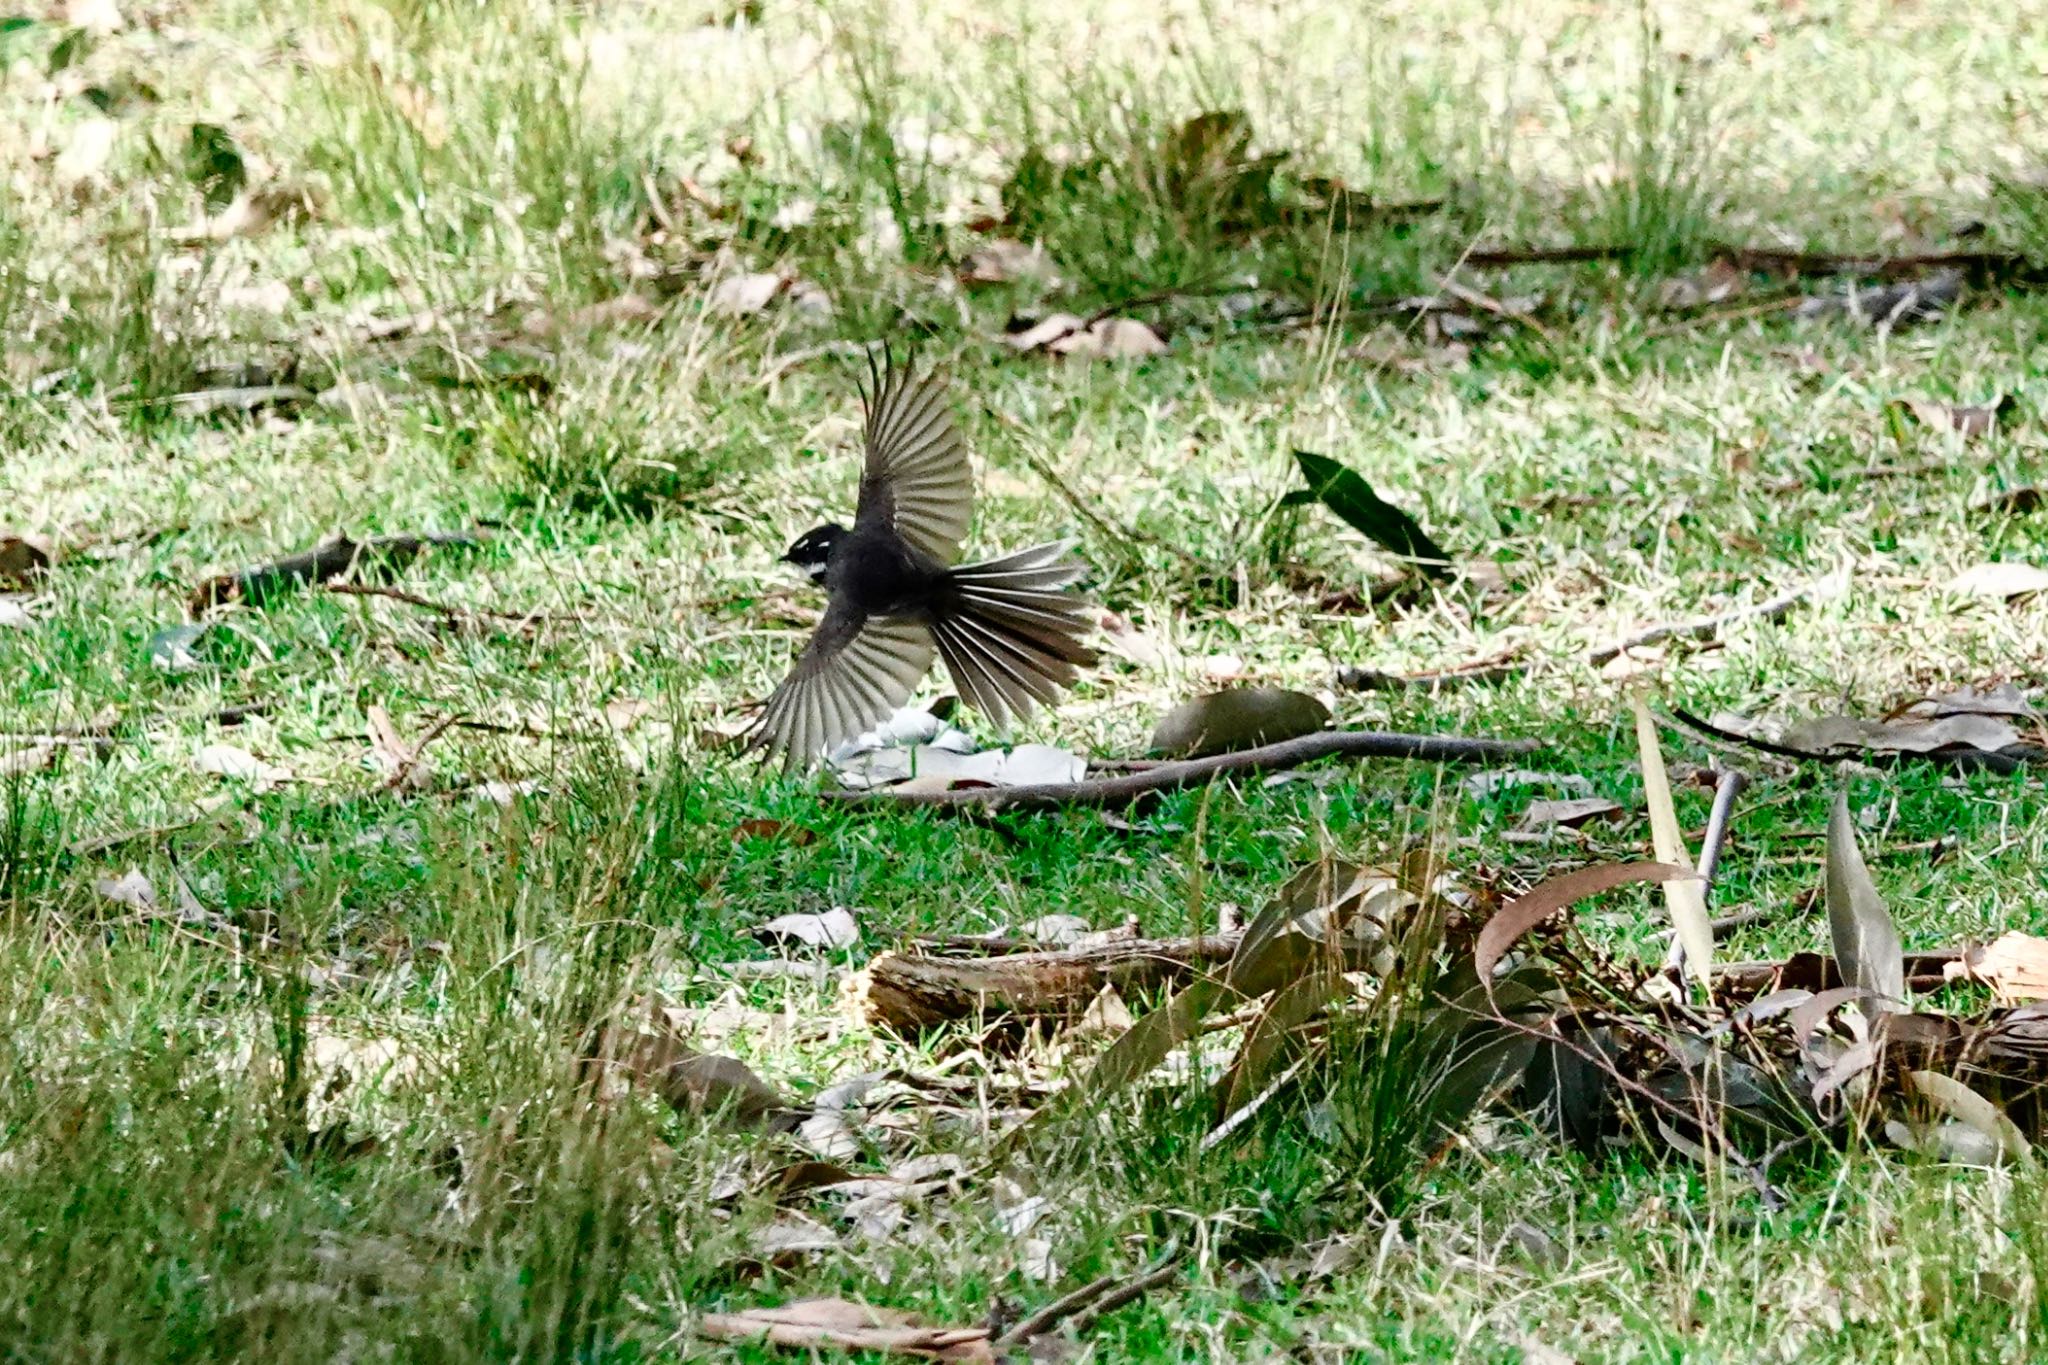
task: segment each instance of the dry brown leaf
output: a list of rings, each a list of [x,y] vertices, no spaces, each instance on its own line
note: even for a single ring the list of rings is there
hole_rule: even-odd
[[[35,587],[47,574],[53,558],[51,542],[43,535],[0,533],[0,583],[22,588]]]
[[[1896,412],[1908,412],[1923,425],[1936,430],[1952,430],[1966,437],[1986,435],[1996,428],[1999,417],[2018,404],[2013,395],[2004,395],[1990,403],[1981,405],[1961,405],[1946,403],[1917,395],[1894,399],[1889,406]]]
[[[877,1308],[835,1298],[802,1299],[778,1307],[754,1309],[734,1314],[708,1314],[699,1321],[698,1330],[706,1336],[725,1341],[761,1341],[790,1348],[863,1350],[930,1359],[968,1362],[995,1361],[987,1328],[938,1328],[918,1325],[914,1317],[899,1310]]]
[[[1969,948],[1961,959],[1944,966],[1944,976],[1951,980],[1964,979],[1979,982],[1989,987],[2002,1004],[2019,1004],[2048,999],[2048,939],[2012,930],[1986,946]]]
[[[1785,729],[1782,743],[1806,753],[1833,754],[1872,752],[1897,753],[1926,753],[1963,748],[1998,752],[2020,742],[2020,732],[2011,722],[1996,715],[1963,712],[1924,718],[1905,716],[1890,720],[1873,720],[1842,716],[1824,716],[1797,723]]]
[[[604,703],[603,712],[608,726],[616,733],[622,734],[631,730],[642,719],[656,710],[653,703],[640,698],[619,697]]]
[[[1947,586],[1949,591],[1965,596],[2001,600],[2009,600],[2048,589],[2048,569],[2017,561],[1997,561],[1974,566],[1953,578]]]
[[[1660,306],[1667,310],[1682,311],[1722,302],[1739,295],[1748,287],[1747,274],[1725,258],[1717,258],[1703,269],[1693,274],[1673,277],[1663,281],[1658,290]]]
[[[1827,831],[1825,869],[1825,896],[1835,957],[1846,982],[1869,993],[1873,1010],[1905,1009],[1906,991],[1903,955],[1895,924],[1869,874],[1857,844],[1845,790],[1836,791]]]
[[[1202,695],[1181,704],[1158,722],[1149,741],[1149,753],[1176,758],[1202,757],[1262,746],[1318,732],[1328,725],[1331,713],[1317,698],[1295,691],[1273,688],[1237,688]]]
[[[1697,881],[1697,874],[1687,867],[1654,862],[1600,864],[1547,879],[1503,907],[1482,928],[1474,948],[1474,968],[1481,981],[1489,981],[1501,957],[1520,938],[1555,913],[1583,899],[1626,885],[1645,882],[1666,883],[1687,878]]]

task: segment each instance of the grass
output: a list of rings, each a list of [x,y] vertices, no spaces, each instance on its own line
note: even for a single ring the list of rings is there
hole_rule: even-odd
[[[1077,1058],[879,1036],[841,999],[838,977],[911,932],[972,933],[1056,912],[1173,935],[1250,912],[1323,851],[1382,860],[1436,828],[1464,878],[1516,887],[1568,860],[1647,851],[1626,687],[1710,714],[1868,714],[1964,682],[2042,684],[2048,605],[1958,600],[1941,586],[1969,564],[2048,553],[2042,517],[1978,511],[1986,496],[2041,478],[2041,297],[2013,290],[1910,331],[1659,314],[1654,286],[1711,238],[1884,251],[1981,219],[1993,249],[2041,250],[2040,194],[2026,187],[2041,41],[1989,6],[1910,13],[1850,0],[1790,21],[1742,6],[1388,10],[1366,18],[1308,5],[984,9],[768,3],[754,22],[717,8],[321,4],[287,12],[208,0],[90,37],[43,19],[2,29],[0,531],[51,535],[60,563],[0,634],[0,732],[102,729],[0,783],[0,1227],[10,1228],[0,1323],[22,1359],[755,1359],[691,1335],[695,1313],[835,1293],[962,1324],[1141,1266],[1171,1238],[1195,1253],[1184,1277],[1092,1329],[1094,1358],[2037,1359],[2045,1332],[2039,1182],[1852,1149],[1787,1174],[1788,1207],[1692,1168],[1564,1152],[1512,1116],[1489,1117],[1388,1184],[1344,1177],[1409,1142],[1368,1075],[1345,1130],[1287,1105],[1204,1153],[1205,1087],[1160,1087],[1052,1132],[1026,1162],[987,1172],[986,1105]],[[1112,657],[1028,737],[1135,753],[1166,706],[1229,675],[1324,692],[1342,724],[1539,736],[1631,820],[1550,846],[1507,839],[1530,793],[1468,794],[1458,773],[1380,765],[1170,797],[1120,823],[1091,811],[979,821],[853,815],[714,746],[785,669],[814,605],[772,561],[795,532],[848,509],[858,471],[851,366],[830,346],[890,333],[947,363],[983,479],[976,547],[1076,536],[1100,599],[1159,646],[1145,663]],[[776,1207],[757,1182],[804,1149],[616,1089],[595,1064],[655,999],[797,1097],[888,1067],[958,1082],[861,1129],[854,1170],[953,1152],[974,1172],[891,1229],[838,1247],[751,1275]],[[1911,948],[2042,927],[2048,817],[2037,779],[1902,769],[1849,775],[1875,873]],[[395,586],[481,617],[312,591],[222,614],[177,671],[149,659],[200,580],[316,541],[486,524],[489,538],[409,565]],[[1757,763],[1716,908],[1783,907],[1729,943],[1744,958],[1824,945],[1811,888],[1833,779]],[[1270,526],[1298,447],[1337,457],[1501,580],[1344,610],[1317,605],[1387,566],[1322,515]],[[1175,161],[1173,130],[1220,108],[1243,108],[1254,141],[1388,203],[1448,196],[1421,218],[1214,231],[1230,185]],[[1360,306],[1427,289],[1474,242],[1640,243],[1631,265],[1466,274],[1496,296],[1543,295],[1542,331],[1508,329],[1461,356]],[[1015,354],[996,340],[1012,312],[1096,309],[1167,290],[1168,356],[1099,365]],[[1580,665],[1586,647],[1848,567],[1847,594],[1625,671]],[[947,278],[1032,148],[1054,159],[1024,207],[1066,281],[959,292]],[[193,124],[223,128],[253,181],[303,189],[314,209],[258,234],[180,246],[169,228],[204,220],[223,150],[188,174]],[[856,905],[864,940],[816,979],[743,976],[767,917]],[[1432,669],[1513,649],[1560,662],[1515,682],[1432,693],[1328,693],[1335,665]],[[349,391],[359,402],[193,416],[174,402],[233,370]],[[426,752],[427,791],[391,794],[366,754],[373,705],[409,740],[460,713]],[[1885,404],[1906,393],[2019,407],[1985,438],[1891,425]],[[1352,313],[1296,332],[1229,322],[1214,290],[1247,288]],[[757,269],[817,283],[834,307],[722,312],[722,283]],[[1585,916],[1602,942],[1659,953],[1657,901],[1620,893]],[[273,791],[194,768],[204,745],[229,743],[292,771]],[[1348,1264],[1308,1284],[1278,1259],[1334,1236],[1356,1239]],[[64,155],[103,117],[118,125],[103,165]],[[100,890],[133,868],[155,889],[145,909]],[[1115,529],[1082,518],[1033,471],[1037,460]],[[1011,1211],[1039,1193],[1050,1210],[1024,1234]],[[630,290],[649,310],[578,313]],[[1676,765],[1711,752],[1673,734]]]

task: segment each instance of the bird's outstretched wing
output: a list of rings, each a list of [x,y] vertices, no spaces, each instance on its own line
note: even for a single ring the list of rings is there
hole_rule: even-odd
[[[898,366],[891,357],[879,368],[870,356],[871,390],[866,396],[866,457],[856,516],[857,527],[891,526],[912,546],[942,564],[954,564],[971,522],[974,495],[972,469],[946,402],[943,382],[934,374],[916,375],[912,366]]]
[[[932,664],[936,646],[926,626],[911,618],[866,616],[835,594],[806,649],[791,672],[770,697],[753,730],[752,743],[782,756],[787,767],[809,766],[827,752],[882,722],[907,700]]]

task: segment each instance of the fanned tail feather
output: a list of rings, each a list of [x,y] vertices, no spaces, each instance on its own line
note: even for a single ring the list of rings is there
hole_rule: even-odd
[[[1084,564],[1066,557],[1067,543],[1046,543],[993,560],[952,568],[947,577],[951,603],[929,627],[948,672],[964,699],[1002,729],[1040,704],[1049,704],[1078,677],[1078,667],[1094,662],[1095,653],[1080,642],[1093,625],[1091,604],[1067,591],[1086,571]]]

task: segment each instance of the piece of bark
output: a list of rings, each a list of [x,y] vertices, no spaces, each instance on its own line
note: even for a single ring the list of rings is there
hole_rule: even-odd
[[[957,958],[890,952],[873,959],[866,971],[866,1011],[870,1021],[908,1036],[950,1022],[1002,1014],[1023,1020],[1078,1018],[1106,986],[1128,999],[1147,995],[1188,978],[1199,968],[1221,966],[1237,947],[1237,936],[1168,940],[1136,940],[1072,950],[1012,953],[986,958]]]

